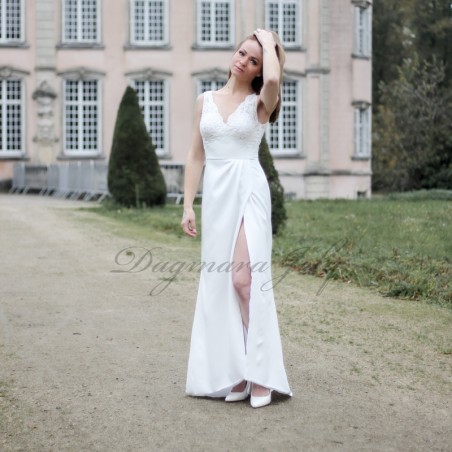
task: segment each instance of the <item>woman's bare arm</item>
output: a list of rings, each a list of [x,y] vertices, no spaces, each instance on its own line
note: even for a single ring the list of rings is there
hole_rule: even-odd
[[[199,184],[205,160],[205,154],[202,139],[199,128],[203,102],[203,94],[198,96],[195,105],[195,109],[192,144],[190,148],[185,162],[184,183],[184,209],[183,218],[181,223],[184,233],[192,237],[197,236],[195,214],[193,208],[193,203]]]
[[[276,43],[271,32],[264,30],[260,30],[254,34],[262,46],[263,54],[263,65],[262,69],[263,79],[263,86],[260,93],[260,101],[265,111],[267,121],[275,108],[278,101],[278,97],[280,84],[280,66],[277,54],[275,48]]]

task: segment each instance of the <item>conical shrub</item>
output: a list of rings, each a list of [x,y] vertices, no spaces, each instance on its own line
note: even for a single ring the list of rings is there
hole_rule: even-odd
[[[148,134],[140,108],[137,95],[134,89],[129,86],[126,90],[120,104],[115,125],[111,152],[109,161],[108,180],[108,188],[115,201],[127,207],[138,207],[160,205],[164,205],[166,201],[166,185],[151,138]]]
[[[284,189],[280,182],[278,173],[274,165],[273,159],[268,146],[265,135],[264,135],[261,141],[259,149],[259,161],[266,175],[268,183],[270,188],[272,209],[272,233],[275,235],[284,226],[287,219],[287,215],[284,203]]]

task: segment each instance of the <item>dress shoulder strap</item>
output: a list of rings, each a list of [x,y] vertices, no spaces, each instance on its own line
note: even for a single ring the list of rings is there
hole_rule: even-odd
[[[213,99],[212,96],[212,91],[205,91],[204,93],[204,97],[203,106],[212,104]]]
[[[250,103],[250,104],[252,107],[254,119],[258,126],[261,127],[265,127],[268,123],[263,124],[259,122],[257,109],[258,107],[258,102],[259,96],[255,93],[254,95],[250,96],[252,100]]]

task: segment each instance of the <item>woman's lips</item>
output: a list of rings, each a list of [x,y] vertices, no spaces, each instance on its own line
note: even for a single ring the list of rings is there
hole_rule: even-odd
[[[243,72],[244,72],[243,69],[242,69],[236,65],[234,66],[238,71]]]

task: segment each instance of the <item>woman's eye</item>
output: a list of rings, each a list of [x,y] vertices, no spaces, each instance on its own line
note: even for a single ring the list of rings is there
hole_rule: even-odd
[[[239,54],[243,56],[244,55],[243,51],[239,51]]]

